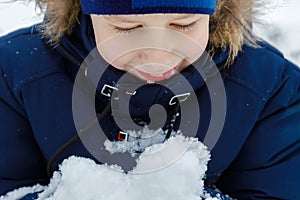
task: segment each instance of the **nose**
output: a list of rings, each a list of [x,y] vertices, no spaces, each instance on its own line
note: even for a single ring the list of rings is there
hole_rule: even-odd
[[[156,49],[146,49],[141,52],[141,59],[143,64],[151,63],[155,63],[163,65],[167,65],[171,63],[174,58],[174,54],[173,53],[166,50]]]

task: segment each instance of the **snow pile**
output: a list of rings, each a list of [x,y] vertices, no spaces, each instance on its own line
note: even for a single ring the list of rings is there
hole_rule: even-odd
[[[65,199],[80,200],[85,199],[114,200],[119,199],[142,200],[164,200],[168,199],[177,200],[187,199],[192,200],[201,200],[201,197],[208,199],[215,199],[204,193],[203,188],[204,185],[203,180],[210,156],[209,152],[203,144],[194,138],[186,138],[181,135],[177,135],[162,144],[156,144],[149,147],[138,157],[136,168],[126,174],[119,166],[98,165],[92,160],[73,156],[65,160],[60,166],[59,171],[55,172],[48,186],[44,187],[38,186],[33,186],[31,191],[27,188],[27,192],[33,192],[38,190],[43,190],[39,195],[39,200],[60,200]],[[20,189],[9,193],[6,197],[0,198],[8,200],[8,196],[15,196]]]

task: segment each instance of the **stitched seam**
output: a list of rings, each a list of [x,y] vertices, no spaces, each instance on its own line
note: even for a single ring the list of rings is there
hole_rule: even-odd
[[[26,37],[34,35],[37,35],[41,33],[37,30],[36,31],[37,27],[41,24],[38,24],[31,26],[32,27],[24,28],[21,33],[21,30],[20,33],[17,34],[9,33],[6,35],[2,36],[0,40],[0,44],[4,44],[5,46],[5,44],[8,40],[12,40],[11,41],[18,38]],[[24,30],[29,30],[27,29],[31,28],[31,31],[26,31]]]
[[[21,89],[23,87],[31,83],[39,80],[43,78],[54,74],[61,73],[64,71],[62,69],[61,71],[56,69],[57,70],[49,69],[51,70],[47,70],[37,73],[36,73],[30,76],[28,76],[18,82],[19,83],[14,84],[14,89],[17,94]]]

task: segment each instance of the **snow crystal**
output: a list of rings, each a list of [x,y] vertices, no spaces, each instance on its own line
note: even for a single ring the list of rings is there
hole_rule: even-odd
[[[64,160],[60,166],[59,171],[55,172],[48,186],[44,187],[38,186],[27,188],[25,192],[17,194],[22,188],[6,195],[17,195],[19,197],[28,193],[37,191],[36,187],[40,187],[38,191],[43,190],[38,196],[38,200],[57,200],[66,199],[79,200],[86,199],[113,200],[117,199],[144,200],[163,200],[167,199],[178,200],[186,199],[193,200],[201,200],[204,196],[208,200],[215,200],[220,198],[213,198],[203,192],[204,183],[203,180],[207,167],[207,163],[210,158],[209,152],[205,146],[195,138],[186,138],[181,135],[175,135],[165,142],[147,147],[137,160],[137,166],[131,171],[125,174],[119,166],[98,165],[90,159],[72,156]],[[156,168],[158,163],[162,166],[161,162],[167,160],[167,162],[163,163],[163,167]],[[168,158],[173,156],[172,163]],[[157,170],[150,170],[150,168],[155,169]]]
[[[200,196],[206,200],[218,200],[222,198],[220,197],[210,197],[212,196],[208,193],[204,193],[204,194]]]
[[[121,153],[128,152],[133,154],[137,152],[141,152],[145,150],[147,146],[148,147],[154,144],[156,144],[164,142],[166,133],[161,129],[155,130],[150,130],[146,125],[142,130],[138,131],[135,131],[129,130],[125,132],[128,134],[128,139],[125,141],[117,141],[113,142],[108,140],[106,140],[104,144],[107,150],[111,153],[115,153],[119,152]],[[171,135],[179,134],[181,132],[175,132],[173,131]]]
[[[42,191],[47,187],[43,186],[42,186],[38,184],[39,185],[36,185],[32,187],[25,187],[17,189],[11,192],[9,192],[4,196],[0,196],[0,200],[16,200],[21,198],[26,195],[30,193],[33,193]]]

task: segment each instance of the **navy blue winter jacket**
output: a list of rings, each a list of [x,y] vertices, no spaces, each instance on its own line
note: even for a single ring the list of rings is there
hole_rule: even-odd
[[[262,43],[260,48],[249,47],[245,45],[230,68],[224,67],[228,52],[219,50],[213,58],[222,76],[225,88],[227,100],[227,106],[225,122],[220,138],[212,150],[205,184],[209,187],[216,187],[224,193],[239,199],[288,199],[293,200],[300,199],[300,71],[298,67],[287,61],[279,51],[266,43]],[[50,169],[55,170],[63,159],[71,155],[84,156],[94,158],[79,140],[75,140],[56,156],[56,152],[77,133],[74,123],[72,112],[72,90],[75,77],[81,63],[87,55],[95,46],[93,31],[89,18],[83,15],[80,19],[80,25],[76,26],[72,34],[64,36],[59,45],[51,45],[42,38],[37,26],[17,31],[0,39],[0,112],[0,196],[18,187],[33,185],[37,183],[46,184],[49,180],[47,173],[47,163],[51,160]],[[139,121],[147,121],[147,110],[153,103],[161,103],[168,111],[168,104],[171,94],[159,85],[149,85],[144,88],[132,98],[136,104],[131,105],[133,114]],[[202,141],[208,128],[211,115],[209,94],[203,78],[193,70],[192,66],[182,72],[194,89],[197,95],[200,109],[200,125],[196,135]],[[100,90],[105,83],[111,85],[124,73],[111,67],[107,69],[104,79],[99,84]],[[108,113],[101,123],[105,131],[113,138],[117,130]],[[109,101],[107,97],[98,92],[95,97],[97,109],[100,113]]]

